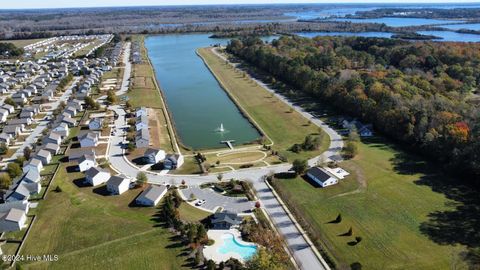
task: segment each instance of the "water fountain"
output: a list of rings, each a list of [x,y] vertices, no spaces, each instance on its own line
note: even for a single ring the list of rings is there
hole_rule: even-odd
[[[223,123],[221,123],[221,124],[218,130],[220,131],[218,132],[224,132],[225,130],[223,126]]]

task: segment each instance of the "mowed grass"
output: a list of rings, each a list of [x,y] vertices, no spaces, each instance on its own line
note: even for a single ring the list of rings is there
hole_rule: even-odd
[[[163,107],[164,102],[159,90],[155,82],[155,75],[152,67],[149,62],[146,60],[141,64],[132,64],[132,73],[130,90],[127,94],[129,101],[134,108],[143,106],[154,109],[157,121],[157,125],[152,135],[152,140],[155,140],[155,144],[165,151],[170,152],[174,151],[171,138],[176,135],[167,127],[167,115]],[[140,40],[142,57],[143,59],[148,59],[146,55],[147,52],[143,44],[144,36],[134,36],[133,40]]]
[[[142,190],[140,189],[131,190],[119,196],[105,196],[105,187],[85,187],[81,185],[83,174],[76,172],[67,173],[66,169],[73,164],[63,163],[45,200],[41,201],[36,211],[37,219],[23,248],[21,254],[30,255],[54,254],[59,256],[59,260],[55,262],[27,262],[22,265],[29,269],[182,269],[185,262],[186,257],[180,255],[185,247],[171,240],[172,234],[162,227],[156,217],[159,210],[155,208],[133,207],[129,206]],[[52,191],[57,186],[61,187],[62,192]]]
[[[200,48],[198,52],[210,68],[217,79],[236,100],[266,134],[273,140],[274,144],[273,149],[277,150],[291,161],[297,158],[307,158],[316,156],[323,152],[329,145],[329,139],[327,135],[323,136],[322,145],[317,151],[311,151],[298,153],[298,154],[287,150],[295,143],[302,143],[307,135],[314,134],[323,133],[318,127],[313,124],[309,124],[308,120],[296,111],[291,111],[291,107],[281,101],[266,90],[252,81],[248,77],[243,77],[242,72],[237,72],[223,60],[214,54],[210,48]]]
[[[437,244],[421,231],[421,225],[429,220],[428,215],[437,211],[453,211],[455,202],[446,198],[444,194],[432,191],[431,187],[419,183],[428,175],[400,169],[402,163],[416,161],[415,157],[399,152],[380,140],[378,143],[360,144],[358,156],[353,160],[344,162],[340,165],[353,173],[348,179],[342,180],[340,184],[323,189],[313,186],[302,178],[276,180],[277,188],[284,196],[290,205],[300,210],[301,216],[311,223],[313,228],[318,232],[321,241],[338,263],[339,268],[346,268],[354,262],[359,262],[367,269],[449,269],[463,247]],[[347,242],[354,241],[357,235],[364,239],[354,247]],[[343,219],[340,224],[328,223],[336,218],[339,213]],[[347,232],[351,226],[353,230],[353,236],[338,236]],[[433,181],[448,181],[439,175]],[[356,180],[361,179],[367,182],[366,188]],[[418,166],[425,169],[428,165],[420,162]]]
[[[206,218],[212,214],[208,212],[200,210],[196,208],[185,202],[184,202],[180,205],[179,210],[180,219],[181,219],[187,222],[198,222],[205,219]]]

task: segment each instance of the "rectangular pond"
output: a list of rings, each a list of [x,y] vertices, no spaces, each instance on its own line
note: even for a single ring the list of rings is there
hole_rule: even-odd
[[[185,34],[181,35],[166,35],[150,36],[146,38],[145,44],[161,88],[166,98],[166,102],[172,115],[176,130],[183,144],[193,149],[217,148],[224,146],[219,141],[226,140],[235,140],[235,145],[251,142],[259,138],[260,134],[257,130],[243,115],[221,87],[215,78],[204,64],[201,58],[196,55],[196,49],[218,43],[226,44],[227,39],[210,39],[208,34]],[[219,132],[219,128],[223,124],[224,132]]]

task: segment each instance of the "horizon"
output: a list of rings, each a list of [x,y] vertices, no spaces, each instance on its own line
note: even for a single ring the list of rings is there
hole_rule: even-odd
[[[226,3],[221,0],[192,0],[184,1],[180,4],[174,0],[166,0],[161,3],[156,3],[159,1],[151,0],[139,0],[132,4],[127,0],[106,0],[102,1],[103,4],[99,4],[92,0],[88,0],[76,1],[75,4],[69,3],[57,3],[60,1],[46,0],[41,2],[32,0],[26,0],[21,3],[3,3],[0,10],[21,10],[44,9],[65,9],[98,8],[147,7],[161,7],[216,6],[254,5],[296,5],[300,4],[305,5],[327,4],[338,5],[366,5],[377,4],[388,5],[390,4],[399,5],[465,5],[480,4],[479,0],[463,0],[459,1],[451,0],[442,1],[436,0],[426,0],[422,2],[418,0],[391,1],[387,0],[369,0],[365,1],[345,0],[334,1],[328,0],[324,1],[286,0],[265,0],[261,1],[245,0],[231,0]]]

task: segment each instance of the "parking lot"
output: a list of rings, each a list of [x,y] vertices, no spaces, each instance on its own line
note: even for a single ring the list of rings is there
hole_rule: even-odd
[[[254,208],[255,202],[249,201],[244,197],[234,197],[224,196],[216,192],[209,188],[202,189],[198,187],[188,187],[190,188],[178,190],[183,194],[183,196],[188,199],[191,198],[191,194],[193,194],[197,200],[206,200],[205,204],[200,206],[211,211],[215,211],[217,207],[221,207],[225,210],[235,213],[242,213],[247,212]]]

